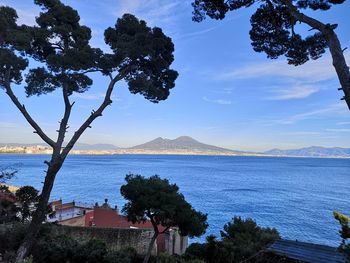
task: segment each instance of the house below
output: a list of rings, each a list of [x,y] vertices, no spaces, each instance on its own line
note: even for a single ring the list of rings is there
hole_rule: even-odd
[[[55,201],[51,203],[52,210],[55,211],[54,215],[49,218],[47,222],[56,222],[61,225],[78,227],[101,228],[133,229],[143,229],[153,231],[153,226],[149,220],[143,223],[133,223],[127,220],[127,217],[119,214],[117,207],[111,208],[106,198],[104,205],[103,203],[100,207],[97,202],[94,207],[91,208],[85,205],[78,205],[74,202],[62,204],[62,200]],[[172,228],[158,236],[155,246],[154,253],[166,252],[170,254],[175,254],[182,255],[186,250],[188,243],[188,236],[184,237],[180,235],[177,228]],[[159,226],[159,230],[163,231],[165,227]]]
[[[83,215],[88,211],[92,211],[93,207],[94,206],[85,204],[77,203],[75,201],[68,203],[62,203],[62,199],[51,202],[50,205],[52,211],[47,217],[47,222],[61,222],[63,221],[72,219]]]

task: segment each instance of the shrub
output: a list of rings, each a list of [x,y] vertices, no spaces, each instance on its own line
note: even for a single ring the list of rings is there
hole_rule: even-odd
[[[254,220],[250,218],[244,220],[240,217],[234,217],[231,222],[224,225],[224,229],[221,233],[222,240],[229,248],[233,252],[234,256],[234,261],[240,261],[245,260],[251,257],[256,254],[274,241],[280,238],[279,234],[277,230],[273,228],[266,228],[258,226]]]
[[[119,251],[113,251],[109,253],[108,254],[106,257],[106,262],[111,263],[116,263],[114,262],[123,263],[137,263],[142,262],[142,257],[138,255],[137,254],[136,250],[133,248],[127,248]]]
[[[339,247],[339,249],[347,258],[349,263],[350,261],[350,245],[349,238],[350,240],[350,235],[349,218],[346,216],[338,212],[334,211],[333,213],[334,217],[339,223],[341,227],[341,229],[339,232],[340,235],[342,239],[342,241]]]
[[[22,260],[16,261],[16,263],[33,263],[33,258],[31,257],[27,257],[29,258],[26,258]]]

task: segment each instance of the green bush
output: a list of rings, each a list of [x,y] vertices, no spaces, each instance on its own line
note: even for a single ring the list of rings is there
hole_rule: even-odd
[[[33,258],[31,257],[27,257],[29,258],[26,258],[22,260],[16,261],[16,263],[33,263]]]
[[[39,239],[32,251],[33,257],[35,263],[54,263],[69,262],[73,262],[73,257],[77,250],[78,242],[73,239],[66,236],[55,236],[57,237],[46,236],[46,237]]]
[[[350,234],[349,217],[340,213],[336,211],[333,212],[334,217],[339,223],[341,227],[339,233],[342,239],[339,249],[345,256],[346,257],[348,262],[350,262]]]
[[[117,263],[115,262],[122,263],[140,263],[143,261],[143,257],[142,256],[137,254],[137,252],[134,248],[130,247],[131,248],[126,248],[119,251],[110,251],[106,257],[106,262],[111,263]]]
[[[221,232],[221,236],[223,241],[229,248],[233,252],[234,256],[234,261],[242,261],[247,259],[251,257],[263,249],[274,241],[280,238],[279,234],[277,230],[273,228],[265,228],[258,226],[254,220],[249,218],[244,220],[240,217],[234,217],[231,222],[224,225],[224,229]]]
[[[159,263],[181,263],[186,262],[182,258],[176,255],[170,255],[167,253],[160,253],[160,255],[156,258],[156,262]]]
[[[10,262],[14,262],[15,254],[16,251],[19,247],[25,235],[27,230],[27,226],[20,223],[14,223],[12,224],[4,224],[0,225],[0,252],[3,256],[4,260]]]
[[[235,216],[232,221],[226,224],[221,232],[221,240],[219,240],[214,236],[211,235],[207,237],[206,242],[203,244],[196,243],[192,244],[188,247],[184,256],[185,260],[202,260],[209,263],[220,263],[241,262],[253,256],[255,257],[248,262],[266,262],[266,256],[259,253],[261,251],[268,245],[280,237],[276,229],[259,227],[254,220],[250,219],[245,220]]]

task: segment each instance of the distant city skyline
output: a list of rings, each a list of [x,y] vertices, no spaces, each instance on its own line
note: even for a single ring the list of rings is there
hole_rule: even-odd
[[[154,104],[137,95],[131,95],[124,84],[119,84],[114,93],[113,103],[82,137],[78,142],[91,144],[102,143],[113,144],[120,147],[129,147],[160,137],[172,139],[185,135],[205,143],[231,149],[250,151],[264,151],[274,148],[289,149],[300,148],[314,145],[329,147],[350,147],[350,113],[345,103],[340,100],[342,93],[337,91],[339,83],[328,52],[320,59],[298,67],[288,65],[285,59],[275,60],[268,60],[265,54],[255,53],[250,44],[249,33],[250,25],[249,20],[254,8],[231,12],[224,21],[207,20],[199,24],[191,21],[191,1],[169,0],[158,0],[102,1],[87,5],[85,1],[64,0],[63,2],[78,10],[82,24],[89,26],[92,30],[92,46],[108,50],[103,40],[103,30],[115,24],[116,19],[124,13],[131,13],[144,20],[151,26],[160,26],[168,36],[172,38],[175,45],[175,61],[172,66],[180,74],[175,87],[166,101]],[[42,143],[3,91],[0,89],[0,143]],[[63,103],[57,92],[39,97],[26,98],[22,86],[14,88],[15,93],[37,121],[49,135],[55,138],[59,120],[63,111]],[[75,103],[67,139],[72,133],[101,101],[106,87],[107,80],[97,74],[93,74],[94,84],[87,93],[71,95]],[[350,3],[347,2],[326,12],[315,12],[314,16],[327,23],[338,23],[337,29],[343,48],[350,46],[350,33],[347,20]],[[40,10],[31,0],[21,1],[0,0],[0,5],[7,5],[16,8],[20,23],[33,24]],[[344,51],[349,64],[350,62],[350,51]]]

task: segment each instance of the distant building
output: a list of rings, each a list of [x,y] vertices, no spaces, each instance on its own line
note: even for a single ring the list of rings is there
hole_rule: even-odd
[[[153,226],[149,220],[143,223],[133,223],[127,220],[125,216],[119,214],[117,207],[111,208],[106,199],[104,204],[100,206],[96,203],[94,207],[90,208],[86,206],[78,206],[74,202],[62,204],[62,200],[55,201],[51,203],[52,210],[56,212],[54,217],[52,217],[47,221],[52,222],[57,221],[59,224],[69,226],[91,227],[104,228],[141,229],[149,229],[153,231]],[[182,255],[186,250],[188,243],[188,237],[179,235],[178,228],[171,228],[166,232],[158,236],[155,249],[156,253],[166,252],[170,254],[177,254]],[[158,230],[163,231],[165,228],[160,226]]]
[[[86,212],[92,210],[92,205],[77,203],[75,201],[68,203],[62,203],[62,199],[51,202],[50,205],[49,203],[52,212],[47,216],[47,222],[63,222],[63,221],[72,219],[85,215]],[[81,225],[84,226],[86,225]]]

